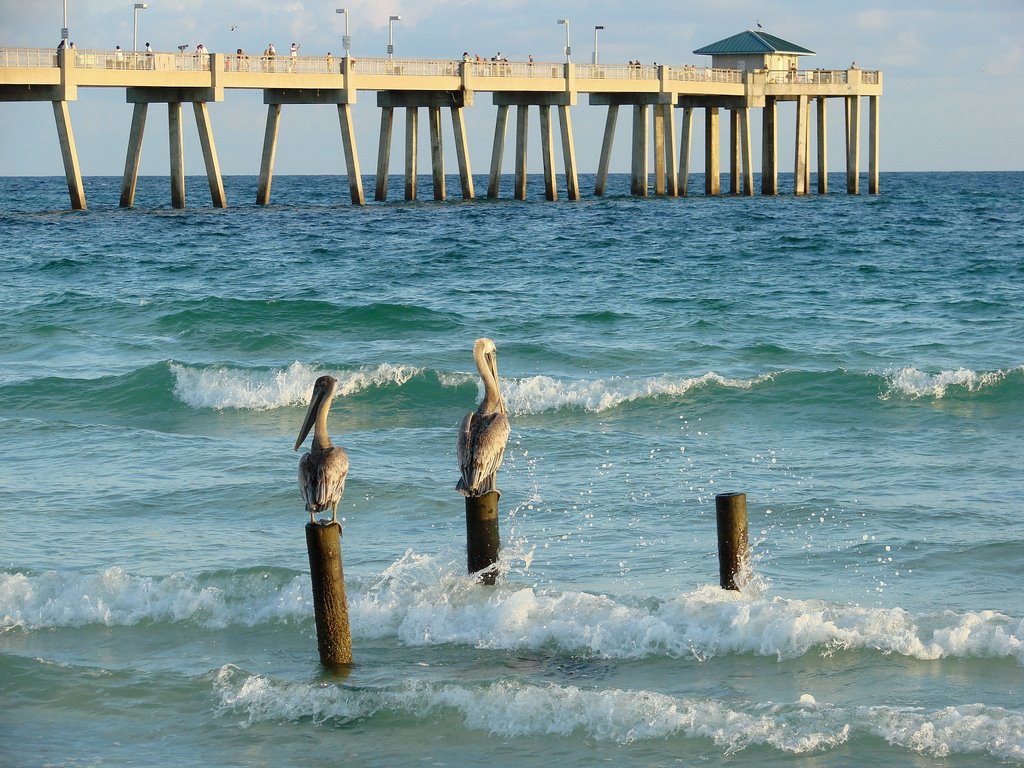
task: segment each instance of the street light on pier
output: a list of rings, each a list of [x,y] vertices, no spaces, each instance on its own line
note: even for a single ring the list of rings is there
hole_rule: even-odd
[[[349,32],[349,14],[347,8],[338,8],[335,13],[344,15],[345,25],[343,39],[344,58],[348,59],[350,55],[351,39]]]
[[[592,62],[595,66],[599,63],[598,46],[598,31],[606,28],[602,25],[595,25],[594,30],[594,37],[593,60]]]
[[[135,3],[133,13],[133,51],[138,52],[137,43],[138,15],[138,11],[148,9],[148,3]]]
[[[570,21],[567,17],[566,19],[558,19],[556,23],[565,25],[566,41],[564,51],[567,63],[571,62],[570,30]]]
[[[401,15],[393,15],[389,16],[388,29],[388,40],[387,53],[389,59],[393,59],[394,48],[393,41],[393,25],[395,21],[401,21]]]

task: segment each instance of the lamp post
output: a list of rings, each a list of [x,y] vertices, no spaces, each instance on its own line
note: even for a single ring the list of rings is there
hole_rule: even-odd
[[[336,13],[344,15],[345,27],[343,38],[343,46],[344,56],[346,59],[350,57],[351,39],[349,32],[349,14],[346,8],[336,9]]]
[[[598,47],[598,31],[606,28],[602,25],[595,25],[594,30],[594,38],[593,59],[592,63],[596,66],[599,62]]]
[[[566,19],[558,19],[556,23],[565,25],[566,42],[564,51],[567,63],[571,62],[570,30],[570,21],[567,17]]]
[[[133,51],[137,52],[137,40],[138,18],[138,11],[148,9],[148,3],[135,3],[133,11]]]
[[[388,30],[388,40],[387,53],[389,59],[393,59],[394,48],[393,41],[393,25],[395,21],[401,21],[401,16],[397,15],[389,15]]]

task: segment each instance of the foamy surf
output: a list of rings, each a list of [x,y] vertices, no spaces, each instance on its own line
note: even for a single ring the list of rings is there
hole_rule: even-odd
[[[502,387],[509,409],[517,414],[535,414],[567,408],[574,408],[594,412],[604,412],[628,403],[660,397],[681,397],[695,389],[714,386],[730,389],[750,389],[761,383],[773,380],[776,374],[769,373],[749,378],[732,378],[710,371],[700,376],[609,377],[605,379],[565,381],[546,376],[536,376],[517,379],[502,379]]]
[[[1024,372],[1024,366],[1010,369],[985,372],[979,372],[965,368],[928,373],[912,366],[896,369],[888,369],[883,373],[886,389],[881,395],[881,399],[886,400],[896,396],[942,399],[951,390],[959,390],[970,393],[983,391],[999,384],[1014,372]]]
[[[794,702],[735,704],[704,698],[673,696],[647,690],[593,689],[557,684],[539,685],[508,679],[477,686],[412,682],[394,688],[372,689],[282,681],[260,675],[255,676],[229,665],[220,669],[214,680],[221,716],[243,716],[242,726],[266,722],[309,720],[316,724],[342,724],[383,714],[433,718],[447,713],[460,718],[464,727],[506,737],[584,734],[587,738],[624,744],[677,737],[709,739],[728,755],[758,744],[795,755],[829,751],[857,736],[873,736],[911,752],[943,757],[953,754],[982,754],[1003,760],[1024,761],[1024,716],[1019,712],[976,704],[952,706],[933,711],[886,706],[852,707],[819,703],[807,693]]]
[[[326,373],[335,376],[340,383],[335,397],[347,397],[370,389],[393,385],[400,387],[425,374],[425,368],[386,363],[352,370],[327,369],[296,362],[284,368],[265,371],[221,367],[205,368],[172,363],[170,368],[174,378],[174,395],[191,408],[263,410],[307,404],[313,380]],[[696,389],[714,387],[733,389],[751,389],[761,383],[773,380],[777,374],[769,373],[749,378],[732,378],[710,371],[698,376],[613,377],[590,380],[564,380],[542,375],[523,377],[501,377],[501,388],[510,412],[520,415],[531,415],[567,409],[578,409],[597,413],[607,411],[628,403],[662,397],[681,397]],[[482,388],[476,375],[463,372],[436,372],[437,380],[444,388],[457,388],[475,382],[482,397]]]
[[[1008,658],[1024,665],[1024,620],[993,611],[915,615],[899,608],[869,608],[755,593],[734,593],[710,585],[666,598],[623,599],[612,595],[538,589],[509,581],[492,590],[482,589],[453,563],[410,552],[378,577],[349,585],[349,605],[354,639],[392,638],[409,647],[451,644],[496,650],[555,649],[564,653],[611,659],[638,659],[661,656],[699,661],[732,654],[788,659],[810,654],[827,656],[841,650],[891,654],[921,660],[952,658]],[[120,568],[111,568],[95,575],[0,573],[0,631],[48,629],[94,625],[129,626],[153,622],[188,623],[214,628],[311,621],[312,607],[308,576],[284,571],[251,570],[196,579],[179,573],[162,578],[131,575]]]
[[[284,369],[257,371],[221,367],[213,368],[199,368],[173,363],[170,367],[175,379],[174,394],[181,401],[192,408],[262,410],[303,405],[308,404],[313,382],[321,375],[329,373],[339,380],[336,397],[346,397],[373,387],[380,387],[392,384],[402,385],[423,371],[417,367],[384,364],[347,371],[326,370],[296,361]]]

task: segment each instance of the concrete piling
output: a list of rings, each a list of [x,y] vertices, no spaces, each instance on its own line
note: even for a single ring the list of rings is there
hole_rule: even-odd
[[[321,524],[307,523],[305,529],[311,575],[318,648],[321,661],[324,666],[334,667],[352,664],[351,637],[341,555],[341,526],[336,523]]]
[[[489,569],[480,575],[481,584],[494,585],[496,578],[496,568],[489,568],[497,563],[499,554],[500,542],[498,519],[498,503],[500,495],[496,490],[479,497],[466,497],[465,502],[466,513],[468,574],[474,574]]]
[[[723,589],[738,590],[738,585],[749,565],[748,536],[748,527],[746,505],[746,497],[744,493],[724,493],[716,496],[716,510],[720,580],[720,584]]]

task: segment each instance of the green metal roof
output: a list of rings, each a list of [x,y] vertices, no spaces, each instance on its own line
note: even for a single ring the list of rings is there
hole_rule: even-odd
[[[802,55],[816,55],[812,51],[762,31],[747,30],[730,37],[708,45],[693,51],[693,53],[705,55],[758,54],[776,53]]]

